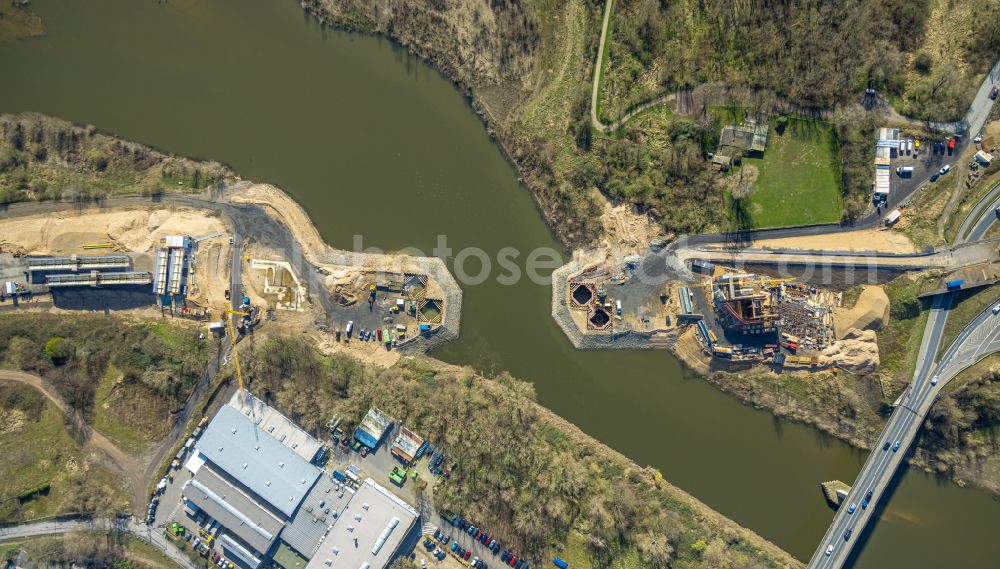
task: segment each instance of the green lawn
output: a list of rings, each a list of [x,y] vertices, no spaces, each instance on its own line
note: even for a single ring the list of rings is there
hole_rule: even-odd
[[[743,167],[752,166],[758,169],[759,174],[747,208],[752,226],[760,228],[839,222],[842,214],[841,179],[837,147],[832,127],[820,121],[790,118],[783,134],[778,134],[772,119],[764,158],[743,158]]]

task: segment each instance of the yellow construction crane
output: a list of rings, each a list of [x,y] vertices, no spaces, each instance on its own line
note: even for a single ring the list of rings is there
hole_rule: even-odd
[[[241,400],[245,399],[244,388],[244,384],[238,357],[237,346],[236,347],[237,341],[231,317],[226,317],[227,324],[231,340],[233,352],[233,357],[238,379]],[[238,315],[244,317],[248,316],[248,313],[243,312],[230,309],[226,309],[225,312],[230,315]]]

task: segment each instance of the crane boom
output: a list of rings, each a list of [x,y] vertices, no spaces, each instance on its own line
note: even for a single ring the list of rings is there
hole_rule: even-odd
[[[235,333],[235,329],[232,323],[232,318],[230,317],[226,319],[232,345],[234,364],[235,364],[238,380],[241,400],[245,398],[243,378],[239,362],[237,347],[237,341]],[[225,312],[231,315],[248,316],[247,313],[238,311],[231,309],[226,309]]]

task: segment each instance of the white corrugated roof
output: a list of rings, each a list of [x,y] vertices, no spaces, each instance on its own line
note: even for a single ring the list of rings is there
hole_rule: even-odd
[[[262,431],[232,406],[224,405],[206,428],[196,447],[205,458],[255,493],[279,511],[290,517],[320,475],[320,470]]]

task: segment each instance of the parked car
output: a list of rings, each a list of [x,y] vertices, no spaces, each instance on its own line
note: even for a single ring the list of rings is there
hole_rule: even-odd
[[[930,176],[930,182],[935,182],[940,178],[940,174],[936,173]]]
[[[470,559],[471,555],[471,551],[466,550],[463,556],[463,559],[467,561]]]
[[[950,170],[950,165],[946,164],[938,171],[939,175],[943,175],[949,172]]]
[[[500,556],[502,562],[506,563],[507,560],[509,555],[507,551],[505,549]]]
[[[459,545],[457,541],[455,541],[455,542],[451,544],[451,551],[453,552],[457,552]]]

